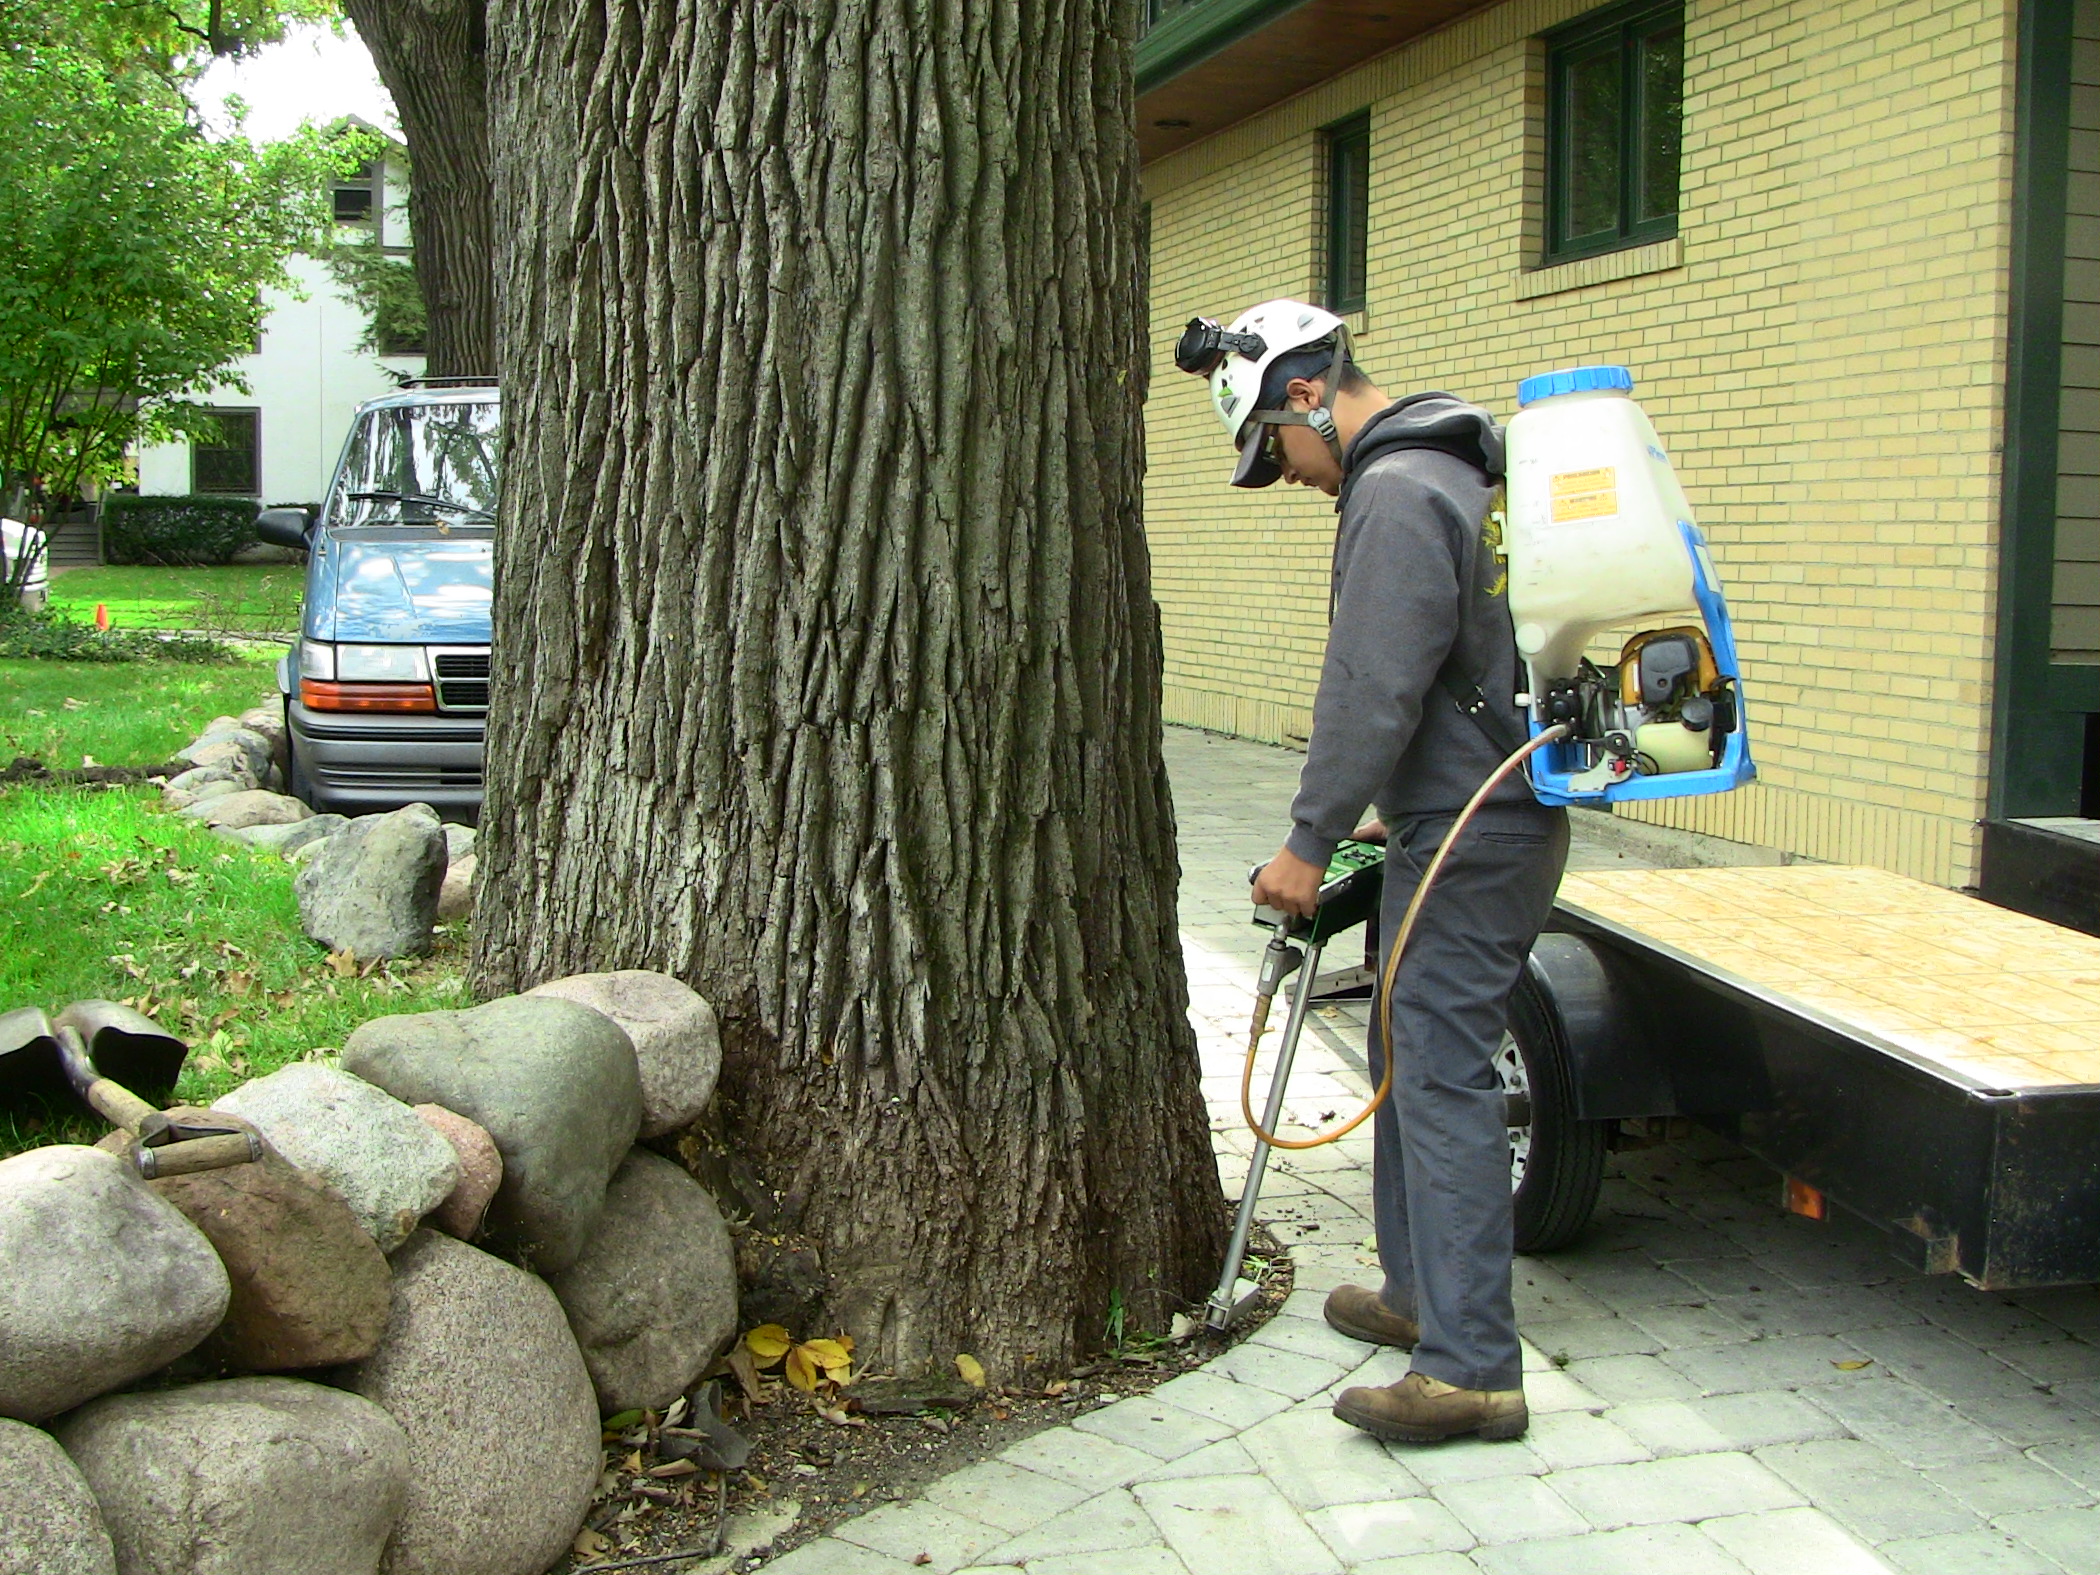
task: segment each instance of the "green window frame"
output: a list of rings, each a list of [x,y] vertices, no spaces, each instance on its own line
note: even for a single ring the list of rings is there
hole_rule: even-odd
[[[1336,314],[1360,312],[1366,308],[1370,137],[1370,114],[1364,112],[1324,129],[1325,209],[1322,294],[1325,307]]]
[[[1600,11],[1547,35],[1546,225],[1544,262],[1550,264],[1665,239],[1677,235],[1681,160],[1684,24],[1683,0],[1642,0]]]

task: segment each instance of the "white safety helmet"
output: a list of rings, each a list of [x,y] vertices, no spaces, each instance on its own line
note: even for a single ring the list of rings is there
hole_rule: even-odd
[[[1240,455],[1231,485],[1249,488],[1267,487],[1281,476],[1270,444],[1270,429],[1305,424],[1321,434],[1339,463],[1342,449],[1329,407],[1339,389],[1341,371],[1351,357],[1348,326],[1335,314],[1300,301],[1277,298],[1244,311],[1227,330],[1208,318],[1191,319],[1177,344],[1174,361],[1181,370],[1208,378],[1213,406]],[[1331,340],[1335,351],[1319,407],[1309,412],[1258,408],[1266,370],[1280,355]]]

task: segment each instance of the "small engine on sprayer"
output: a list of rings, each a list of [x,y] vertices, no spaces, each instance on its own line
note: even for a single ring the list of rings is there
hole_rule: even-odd
[[[1633,381],[1625,367],[1593,366],[1542,374],[1519,383],[1519,412],[1507,427],[1508,469],[1503,541],[1511,616],[1530,691],[1517,699],[1528,712],[1532,737],[1559,726],[1567,733],[1542,746],[1528,766],[1534,792],[1546,804],[1603,803],[1726,792],[1754,776],[1738,689],[1739,666],[1732,629],[1707,547],[1653,426],[1631,396]],[[1616,663],[1602,666],[1584,653],[1598,634],[1646,617],[1697,614],[1702,623],[1644,630],[1626,639]]]

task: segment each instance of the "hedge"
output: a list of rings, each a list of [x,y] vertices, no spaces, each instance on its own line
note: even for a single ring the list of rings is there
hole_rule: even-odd
[[[217,496],[143,496],[118,494],[103,503],[102,534],[105,557],[112,564],[170,566],[222,565],[228,563],[236,552],[255,541],[256,504],[252,500]]]

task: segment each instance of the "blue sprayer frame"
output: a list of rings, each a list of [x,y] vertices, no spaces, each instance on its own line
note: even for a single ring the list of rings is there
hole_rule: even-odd
[[[1648,776],[1634,776],[1592,791],[1572,790],[1568,784],[1585,767],[1576,744],[1564,740],[1548,745],[1532,757],[1531,784],[1537,800],[1546,805],[1591,805],[1714,794],[1730,791],[1752,780],[1757,772],[1749,753],[1747,712],[1732,625],[1703,536],[1689,520],[1676,521],[1693,566],[1695,597],[1720,674],[1735,679],[1736,727],[1728,736],[1719,764],[1703,770]],[[1528,721],[1530,736],[1535,737],[1544,730],[1534,707]]]

